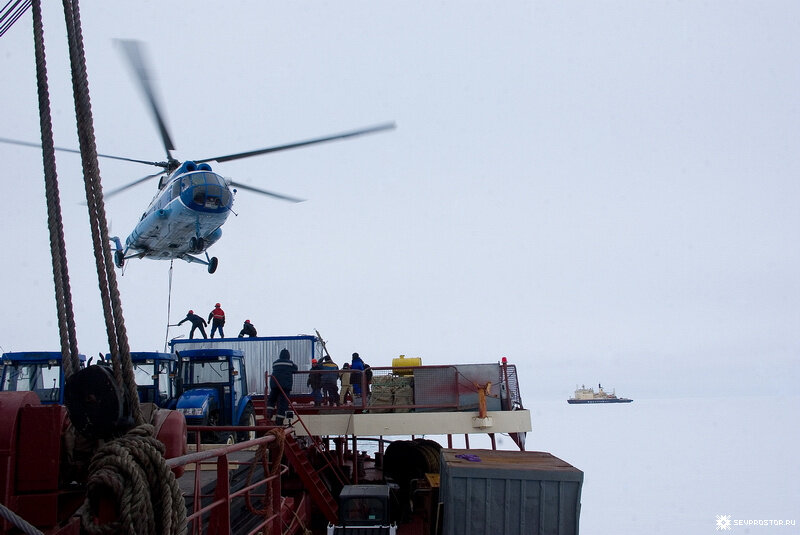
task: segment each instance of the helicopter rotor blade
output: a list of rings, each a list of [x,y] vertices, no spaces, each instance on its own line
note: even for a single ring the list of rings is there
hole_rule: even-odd
[[[377,125],[370,127],[331,135],[292,143],[255,150],[200,160],[194,160],[198,163],[214,161],[219,162],[224,162],[285,150],[341,139],[359,136],[393,129],[397,126],[392,122]]]
[[[140,178],[123,186],[104,192],[103,195],[104,199],[107,199],[122,192],[139,184],[163,174],[164,174],[163,170],[158,172],[141,178]]]
[[[163,163],[130,158],[103,154],[97,154],[98,157],[151,165],[155,166],[164,167]],[[41,144],[30,142],[0,137],[0,142],[10,144],[35,148],[42,148]],[[71,153],[80,154],[79,150],[60,147],[54,147],[54,150]]]
[[[265,190],[237,182],[229,180],[228,183],[232,186],[245,190],[273,197],[278,199],[296,203],[303,202],[305,200]]]
[[[175,149],[158,104],[152,84],[152,79],[149,73],[148,65],[140,42],[132,40],[115,40],[122,48],[146,98],[149,104],[151,112],[157,124],[167,155],[168,161],[173,159],[171,151]]]

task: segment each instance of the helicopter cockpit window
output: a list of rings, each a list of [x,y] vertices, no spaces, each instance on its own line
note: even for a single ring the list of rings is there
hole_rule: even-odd
[[[191,185],[192,193],[192,201],[196,204],[205,206],[207,208],[218,208],[231,205],[231,194],[225,182],[225,179],[215,173],[198,171],[182,178],[181,182],[184,190]]]
[[[224,179],[220,176],[214,173],[206,173],[206,183],[216,185],[223,187],[225,186]]]
[[[181,191],[181,181],[175,181],[172,186],[171,197],[171,198],[175,198],[179,196]]]

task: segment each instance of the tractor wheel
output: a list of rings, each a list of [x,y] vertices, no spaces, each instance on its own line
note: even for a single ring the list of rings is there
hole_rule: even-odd
[[[252,405],[248,404],[245,409],[238,425],[251,427],[256,425],[255,414]],[[250,431],[242,431],[237,433],[237,442],[241,442],[255,439],[256,433],[253,429]]]

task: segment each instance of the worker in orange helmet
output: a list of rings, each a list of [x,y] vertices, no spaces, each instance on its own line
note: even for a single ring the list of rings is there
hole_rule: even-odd
[[[212,325],[210,336],[213,340],[215,332],[219,331],[220,338],[224,338],[224,333],[223,329],[225,321],[225,314],[221,307],[220,303],[216,303],[214,309],[209,313],[208,320]]]
[[[239,338],[243,338],[246,334],[249,337],[256,337],[257,333],[256,329],[249,319],[244,321],[243,327],[238,336]]]
[[[187,321],[191,321],[192,327],[190,331],[189,337],[191,340],[196,329],[200,329],[199,330],[205,340],[207,337],[207,335],[204,328],[207,324],[205,320],[201,317],[195,314],[194,314],[193,310],[189,310],[185,318],[176,325],[180,325]]]

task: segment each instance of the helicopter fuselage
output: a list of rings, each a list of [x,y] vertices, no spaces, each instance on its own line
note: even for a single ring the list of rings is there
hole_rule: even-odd
[[[174,171],[161,179],[161,188],[138,223],[125,242],[124,258],[180,259],[198,261],[190,255],[201,253],[220,239],[222,232],[221,228],[231,211],[234,195],[223,177],[213,172],[208,164],[186,161]]]

